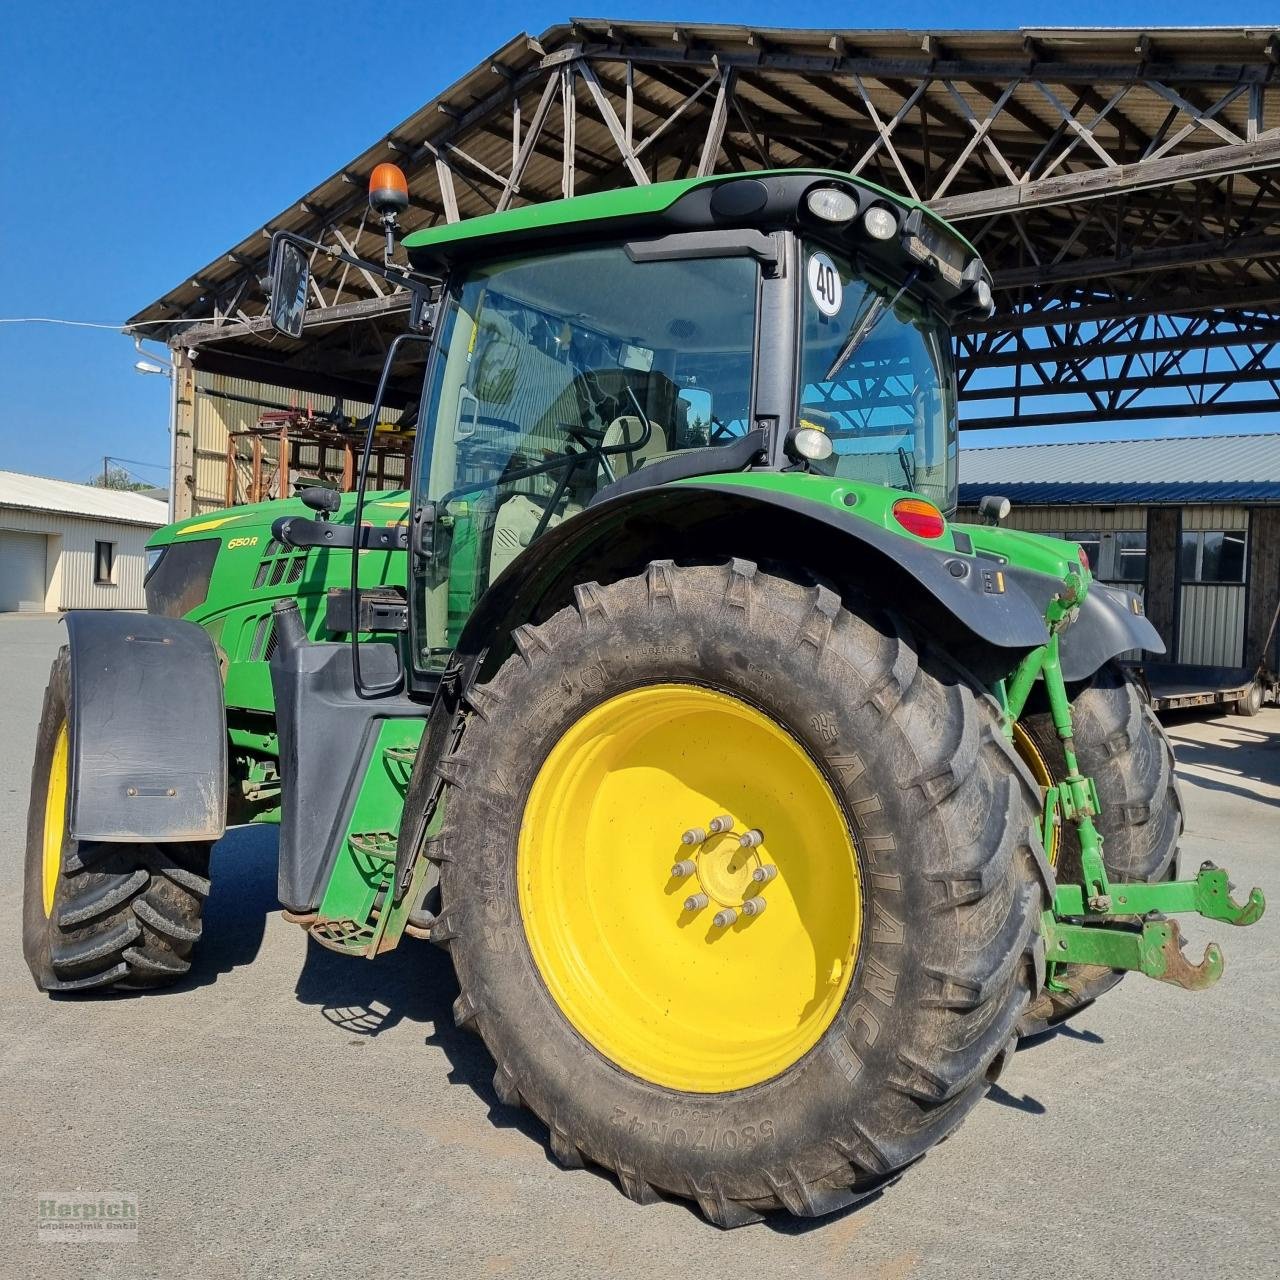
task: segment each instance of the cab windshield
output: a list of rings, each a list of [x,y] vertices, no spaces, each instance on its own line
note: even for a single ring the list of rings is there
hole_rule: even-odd
[[[427,391],[427,435],[419,458],[418,501],[436,504],[433,546],[414,575],[420,665],[440,667],[484,588],[535,538],[579,511],[606,485],[675,451],[724,445],[748,431],[758,275],[756,262],[743,257],[634,262],[620,245],[485,264],[452,284]]]
[[[903,294],[900,299],[855,274],[847,258],[809,244],[804,252],[806,287],[804,293],[799,412],[799,422],[822,429],[833,439],[833,456],[814,468],[826,473],[919,493],[948,513],[955,507],[957,476],[956,398],[947,330]]]

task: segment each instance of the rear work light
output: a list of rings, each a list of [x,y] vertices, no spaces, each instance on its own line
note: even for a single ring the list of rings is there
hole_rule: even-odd
[[[941,512],[932,504],[925,500],[914,498],[904,498],[895,502],[892,508],[892,514],[899,525],[913,535],[928,539],[935,539],[941,537],[945,528],[945,522]]]

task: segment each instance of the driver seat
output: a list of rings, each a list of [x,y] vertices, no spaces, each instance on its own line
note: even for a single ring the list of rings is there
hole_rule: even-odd
[[[601,443],[603,450],[635,441],[638,446],[631,453],[623,451],[606,455],[616,479],[628,475],[648,461],[670,451],[665,430],[655,422],[649,421],[650,431],[648,440],[639,445],[644,436],[644,424],[640,417],[633,415],[623,415],[614,419],[605,431]],[[605,482],[606,474],[602,465],[601,470],[601,481]]]

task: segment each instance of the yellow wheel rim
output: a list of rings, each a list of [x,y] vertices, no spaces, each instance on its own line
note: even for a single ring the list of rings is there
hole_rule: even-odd
[[[1012,725],[1014,746],[1034,777],[1042,792],[1042,802],[1048,789],[1056,785],[1048,763],[1037,745],[1020,723],[1015,721]],[[1059,822],[1051,827],[1046,854],[1050,866],[1056,866],[1061,840],[1061,830]]]
[[[58,728],[49,769],[43,830],[42,885],[44,914],[48,918],[52,913],[57,883],[61,868],[62,848],[64,840],[69,766],[69,736],[65,720]]]
[[[525,806],[516,859],[520,907],[533,958],[548,990],[575,1030],[607,1058],[642,1080],[679,1090],[710,1093],[749,1087],[784,1071],[817,1043],[844,1000],[856,960],[862,915],[858,852],[834,791],[804,747],[779,725],[737,698],[689,684],[644,686],[605,701],[569,727],[539,770]],[[697,827],[708,831],[702,843],[682,844],[682,833]],[[711,820],[731,817],[731,831],[710,832]],[[764,839],[744,849],[740,837],[758,830]],[[730,924],[714,922],[727,907],[737,914]],[[708,904],[685,908],[686,899],[699,893]],[[686,874],[672,873],[685,860],[694,865]],[[763,911],[746,906],[752,898],[766,902]]]

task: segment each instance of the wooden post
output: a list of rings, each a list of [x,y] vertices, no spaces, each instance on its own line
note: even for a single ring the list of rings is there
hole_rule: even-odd
[[[1165,642],[1166,653],[1154,661],[1173,662],[1177,660],[1178,574],[1181,533],[1181,508],[1153,506],[1147,510],[1147,534],[1146,585],[1144,595],[1144,609],[1150,621]]]
[[[261,437],[255,434],[253,438],[252,473],[248,502],[255,503],[263,501],[262,488],[262,472],[263,450]]]
[[[1247,596],[1243,661],[1247,667],[1256,667],[1265,663],[1271,667],[1273,631],[1280,602],[1280,506],[1254,508],[1250,511],[1248,537]]]
[[[172,501],[174,520],[180,520],[195,514],[195,483],[196,380],[194,367],[184,348],[173,348],[173,364],[174,396],[171,423],[173,435],[173,452]]]
[[[225,499],[224,505],[228,507],[235,505],[236,474],[236,436],[232,433],[228,433],[226,456]]]

